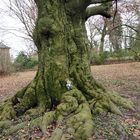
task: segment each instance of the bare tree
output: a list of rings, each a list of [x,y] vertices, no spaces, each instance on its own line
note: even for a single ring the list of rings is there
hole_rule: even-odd
[[[3,1],[3,3],[5,6],[5,8],[2,8],[3,16],[9,16],[10,20],[16,21],[17,26],[12,24],[7,26],[2,23],[1,22],[2,27],[0,27],[1,33],[5,34],[3,35],[10,34],[16,36],[14,37],[18,37],[22,38],[23,42],[24,41],[29,43],[24,43],[29,50],[37,51],[35,50],[37,50],[35,45],[33,41],[33,31],[35,27],[35,23],[37,16],[37,8],[35,3],[34,0],[11,0],[7,1]]]
[[[15,16],[20,20],[23,25],[25,30],[25,34],[30,38],[34,37],[33,36],[33,31],[35,27],[35,23],[37,16],[37,8],[35,3],[34,0],[10,0],[9,3],[10,3],[9,7],[13,14],[10,15],[14,17]]]

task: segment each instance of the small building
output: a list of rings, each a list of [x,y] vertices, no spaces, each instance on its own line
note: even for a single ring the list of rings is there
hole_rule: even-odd
[[[11,63],[10,58],[10,51],[9,53],[10,47],[8,47],[1,42],[0,43],[0,74],[7,73],[11,72],[10,71],[10,67]]]

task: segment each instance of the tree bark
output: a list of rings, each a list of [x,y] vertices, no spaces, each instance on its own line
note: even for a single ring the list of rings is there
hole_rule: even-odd
[[[107,26],[106,19],[102,19],[104,20],[104,25],[102,31],[101,37],[100,50],[99,50],[101,55],[102,53],[103,55],[104,49],[105,37],[107,33],[106,34],[107,30],[106,32],[107,28]]]
[[[12,99],[5,101],[4,105],[0,107],[1,120],[10,119],[20,115],[27,114],[31,116],[39,115],[47,111],[51,111],[45,114],[41,119],[31,121],[31,124],[37,124],[33,122],[37,122],[44,133],[47,127],[52,121],[56,121],[59,125],[52,134],[50,139],[58,140],[71,138],[85,140],[92,139],[93,129],[94,124],[92,118],[92,113],[98,113],[106,111],[115,112],[113,113],[121,114],[121,113],[115,104],[121,105],[128,108],[132,108],[132,104],[118,95],[109,92],[104,89],[104,87],[97,83],[93,78],[91,74],[90,68],[89,57],[89,43],[87,39],[86,31],[85,26],[85,22],[87,2],[83,1],[82,2],[76,1],[66,1],[58,0],[54,1],[50,0],[37,0],[36,2],[38,9],[38,18],[36,22],[36,25],[33,36],[34,36],[34,41],[38,49],[39,63],[37,74],[33,81],[26,87],[21,91],[18,92]],[[72,85],[69,89],[67,86],[68,84]]]

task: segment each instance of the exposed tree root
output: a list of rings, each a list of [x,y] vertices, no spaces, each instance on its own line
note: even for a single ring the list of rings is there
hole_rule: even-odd
[[[100,92],[100,96],[96,96],[98,97],[89,101],[90,107],[92,108],[93,112],[97,113],[106,112],[104,111],[109,112],[111,112],[115,114],[122,115],[121,110],[120,112],[119,106],[124,108],[134,110],[134,106],[132,102],[130,100],[126,99],[125,99],[118,94],[119,93],[111,92]]]
[[[48,126],[52,124],[50,123],[56,122],[57,125],[52,134],[50,138],[52,140],[61,140],[62,138],[69,139],[71,138],[76,139],[86,140],[92,138],[93,130],[94,125],[93,124],[92,116],[91,112],[90,107],[86,99],[79,90],[75,89],[72,90],[67,92],[63,95],[63,96],[60,104],[57,106],[55,111],[48,112],[42,116],[30,121],[29,123],[29,127],[33,127],[35,126],[40,127],[40,128],[44,133],[45,135],[45,130],[46,132]],[[7,132],[7,136],[8,135],[17,131],[20,129],[21,129],[27,125],[25,122],[23,123],[17,124],[17,125],[13,127],[13,126],[5,132],[5,136]],[[3,126],[3,128],[7,128],[7,122],[1,122],[1,126]]]
[[[90,72],[85,70],[81,71],[82,68],[77,67],[77,72],[75,72],[73,73],[75,78],[75,81],[78,81],[77,86],[80,91],[82,91],[82,92],[85,96],[90,105],[90,107],[93,112],[94,113],[109,112],[116,113],[114,114],[122,115],[121,111],[119,110],[119,106],[120,106],[127,109],[135,110],[134,107],[133,103],[129,100],[122,97],[117,93],[115,92],[110,92],[105,89],[101,84],[96,82],[90,74]],[[81,76],[84,75],[86,76]]]
[[[12,103],[11,99],[6,99],[8,100],[4,101],[5,102],[1,104],[0,107],[0,120],[9,120],[15,117],[16,116],[16,112],[13,107],[13,103]]]
[[[67,139],[80,140],[88,140],[92,139],[92,137],[94,130],[93,114],[96,113],[108,112],[112,112],[117,114],[122,115],[121,111],[119,110],[118,105],[129,109],[133,109],[133,103],[123,98],[119,94],[108,92],[100,87],[92,89],[92,84],[85,80],[86,84],[87,85],[79,90],[73,86],[73,89],[64,93],[59,104],[52,109],[55,111],[47,111],[44,115],[43,113],[47,109],[46,104],[41,106],[38,102],[35,92],[34,84],[33,83],[25,89],[18,93],[11,99],[5,101],[0,107],[0,121],[1,119],[0,125],[3,129],[3,135],[9,135],[25,127],[29,127],[30,128],[35,127],[39,127],[45,135],[47,130],[48,126],[54,123],[56,124],[51,135],[46,135],[47,139],[54,140],[63,140]],[[10,121],[4,121],[7,120],[13,119],[18,116],[23,114],[30,117],[24,122],[20,123],[16,125]],[[31,118],[36,115],[35,119]],[[84,90],[84,95],[83,93]]]

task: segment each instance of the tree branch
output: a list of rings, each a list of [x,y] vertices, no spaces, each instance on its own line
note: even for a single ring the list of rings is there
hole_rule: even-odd
[[[136,29],[134,29],[136,28],[132,26],[127,24],[123,24],[116,26],[109,32],[113,32],[111,31],[113,30],[122,26],[123,26],[127,27],[131,29],[137,33],[139,34],[140,32]]]
[[[105,3],[113,1],[116,1],[114,0],[89,0],[89,4],[94,4]]]
[[[92,16],[97,15],[101,15],[107,18],[110,18],[111,17],[111,13],[110,15],[109,10],[112,4],[105,4],[107,5],[103,4],[102,5],[91,7],[87,7],[86,12],[86,19],[87,19]]]

